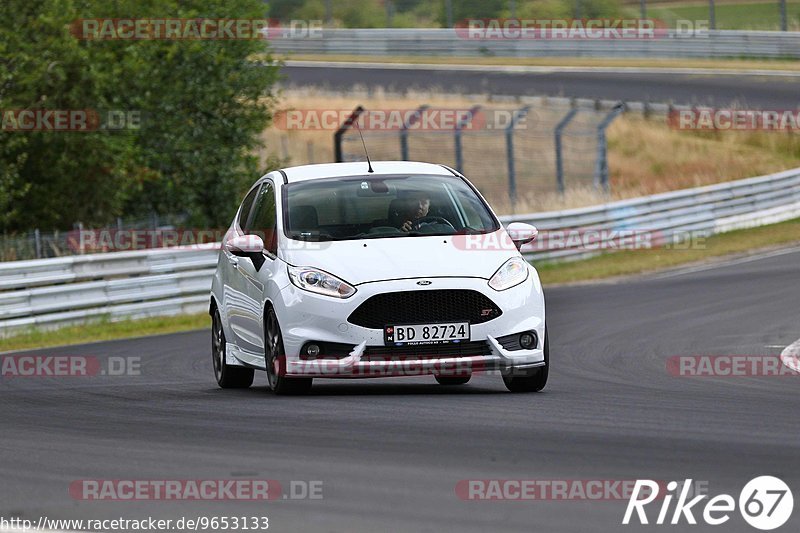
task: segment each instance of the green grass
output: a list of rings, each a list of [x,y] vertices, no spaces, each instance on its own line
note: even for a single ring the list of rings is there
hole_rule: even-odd
[[[536,263],[543,285],[586,281],[649,272],[708,260],[733,254],[750,253],[757,250],[796,243],[800,245],[800,218],[789,221],[757,228],[736,231],[710,237],[696,244],[702,245],[689,249],[661,249],[633,251],[620,251],[569,263]],[[210,328],[210,319],[206,313],[189,315],[118,321],[103,320],[80,326],[71,326],[51,331],[31,330],[6,338],[0,338],[0,352],[155,335]]]
[[[716,29],[757,30],[780,30],[780,17],[779,4],[776,0],[768,2],[734,3],[715,2]],[[686,5],[648,6],[647,17],[665,21],[669,26],[674,28],[676,19],[691,20],[709,20],[708,2],[690,3]],[[790,1],[787,5],[787,16],[789,23],[789,29],[796,29],[800,21],[800,2]]]
[[[78,344],[100,341],[155,335],[210,328],[210,318],[207,313],[187,315],[158,317],[134,320],[111,321],[106,319],[77,326],[69,326],[55,330],[32,329],[4,338],[0,338],[0,352],[55,346]]]
[[[800,218],[785,222],[711,236],[689,249],[676,249],[656,248],[648,250],[630,250],[608,253],[591,258],[568,263],[541,263],[536,265],[544,285],[594,280],[650,272],[709,260],[718,257],[749,252],[761,249],[792,244],[800,244]]]

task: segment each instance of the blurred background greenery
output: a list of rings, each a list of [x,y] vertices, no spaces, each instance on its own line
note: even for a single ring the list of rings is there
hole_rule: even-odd
[[[106,224],[121,216],[145,216],[151,213],[187,213],[189,224],[225,228],[245,189],[267,168],[260,168],[255,153],[261,142],[261,134],[270,122],[279,67],[268,57],[264,40],[201,41],[197,40],[79,40],[70,33],[70,23],[79,18],[109,17],[132,18],[160,17],[265,18],[262,0],[2,0],[0,8],[0,110],[39,109],[136,111],[141,114],[141,127],[122,131],[58,132],[0,131],[0,228],[4,233],[33,228],[69,229],[77,220],[87,225]],[[257,53],[262,64],[258,69],[251,57]]]

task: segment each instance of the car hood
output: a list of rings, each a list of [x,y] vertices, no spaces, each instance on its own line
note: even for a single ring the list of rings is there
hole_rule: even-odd
[[[497,243],[504,242],[505,232],[501,229],[494,233],[483,235],[471,235],[408,237],[322,242],[302,242],[289,240],[280,257],[293,266],[312,266],[330,273],[354,285],[370,282],[398,279],[435,277],[469,277],[489,279],[506,260],[520,254],[513,245]]]

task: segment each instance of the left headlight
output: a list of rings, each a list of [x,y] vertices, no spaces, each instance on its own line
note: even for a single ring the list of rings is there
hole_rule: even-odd
[[[344,299],[351,297],[356,292],[356,288],[344,281],[324,271],[310,267],[302,267],[288,266],[288,274],[292,283],[299,288],[322,295]]]
[[[506,290],[523,282],[527,279],[529,272],[527,263],[522,257],[513,257],[504,263],[494,274],[491,278],[488,283],[490,287],[498,291]]]

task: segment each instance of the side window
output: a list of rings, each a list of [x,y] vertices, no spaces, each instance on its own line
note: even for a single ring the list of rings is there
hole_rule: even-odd
[[[254,201],[259,190],[259,187],[254,187],[249,193],[242,202],[238,220],[237,221],[240,228],[244,231],[251,211],[253,206]]]
[[[260,235],[264,241],[265,247],[273,255],[277,254],[276,213],[275,193],[273,184],[270,182],[265,182],[261,189],[255,204],[253,217],[245,232]]]

